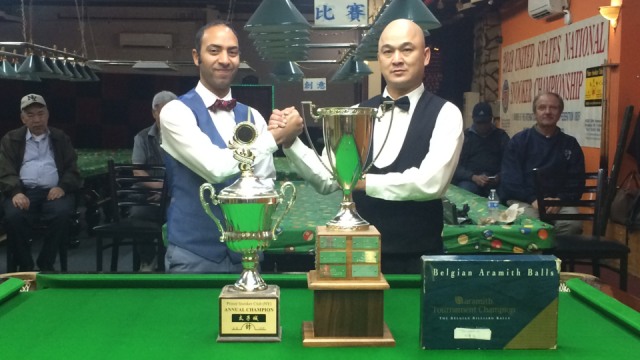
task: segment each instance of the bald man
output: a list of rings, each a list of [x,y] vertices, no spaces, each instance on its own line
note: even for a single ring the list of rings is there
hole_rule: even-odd
[[[373,156],[376,160],[366,177],[359,182],[353,195],[358,211],[363,218],[377,227],[382,237],[382,272],[387,273],[420,273],[420,256],[426,254],[439,254],[443,252],[442,232],[443,224],[442,198],[455,171],[463,141],[463,124],[461,112],[455,105],[426,91],[423,84],[424,71],[430,60],[430,49],[425,46],[424,34],[421,28],[410,20],[400,19],[389,23],[381,34],[378,46],[378,59],[382,74],[387,84],[382,94],[363,102],[358,106],[379,108],[387,96],[398,104],[393,110],[393,123],[391,124],[391,111],[386,111],[379,122],[375,122],[373,146]],[[296,128],[291,128],[289,140],[283,141],[284,152],[299,173],[321,193],[329,193],[340,189],[315,154],[297,138]],[[298,112],[292,107],[282,110],[275,110],[270,118],[270,128],[278,126],[287,132],[287,123],[298,116]],[[388,132],[390,139],[381,147]],[[408,103],[408,108],[401,108],[400,104]]]

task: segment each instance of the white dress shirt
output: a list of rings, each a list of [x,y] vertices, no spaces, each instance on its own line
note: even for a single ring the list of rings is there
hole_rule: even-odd
[[[160,114],[160,119],[162,143],[161,147],[170,155],[210,183],[219,183],[230,177],[239,173],[238,161],[233,158],[233,151],[226,147],[222,148],[212,143],[209,137],[198,127],[196,119],[191,109],[179,100],[173,100],[163,107]],[[259,135],[251,148],[256,157],[254,163],[254,173],[258,178],[274,180],[276,175],[272,154],[278,147],[271,133],[267,131],[267,125],[261,114],[251,107],[250,113]],[[215,113],[209,110],[211,120],[227,145],[233,137],[233,132],[236,125],[234,112],[219,110]],[[195,90],[202,99],[206,107],[210,107],[218,98],[199,82]],[[220,100],[231,100],[231,91],[225,96]]]
[[[431,139],[424,138],[424,141],[430,142],[429,151],[418,168],[413,167],[401,172],[382,174],[366,174],[366,192],[368,196],[389,200],[431,200],[440,198],[444,195],[456,168],[463,142],[463,122],[460,110],[448,101],[439,112]],[[393,113],[393,124],[387,140],[383,146],[391,122],[391,112],[387,111],[375,125],[374,130],[373,155],[376,167],[381,168],[388,166],[396,159],[404,142],[415,107],[424,90],[423,84],[407,95],[410,100],[410,107],[408,112],[395,107]],[[319,192],[324,194],[339,190],[338,186],[313,151],[302,143],[301,139],[297,139],[289,149],[284,149],[284,153],[302,177],[306,180]],[[382,96],[389,96],[386,88]],[[323,151],[323,158],[326,164],[326,155]]]

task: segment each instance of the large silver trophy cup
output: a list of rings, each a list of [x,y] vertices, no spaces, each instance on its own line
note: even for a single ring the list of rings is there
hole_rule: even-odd
[[[262,278],[257,269],[259,261],[259,252],[267,249],[272,241],[276,240],[275,232],[280,223],[295,201],[296,190],[292,183],[286,182],[281,186],[280,191],[276,191],[271,185],[264,182],[254,176],[252,168],[254,157],[249,147],[255,140],[258,132],[250,122],[244,122],[236,126],[234,138],[228,146],[234,149],[234,156],[240,163],[241,177],[231,185],[223,189],[216,196],[214,186],[206,182],[200,188],[200,201],[205,211],[213,220],[222,234],[220,240],[226,243],[229,249],[242,254],[243,271],[234,286],[239,291],[261,291],[267,289],[267,285]],[[220,206],[225,220],[225,228],[209,207],[208,200],[214,205]],[[285,200],[285,192],[286,188],[290,189],[290,195],[284,210],[278,218],[273,220],[277,207]]]
[[[369,169],[375,160],[370,155],[372,144],[374,123],[378,109],[366,107],[337,107],[321,108],[314,112],[316,106],[310,102],[302,101],[302,106],[304,122],[304,130],[310,145],[343,191],[343,197],[338,214],[326,224],[329,230],[367,230],[370,224],[359,215],[352,197],[352,193],[357,183]],[[321,121],[326,156],[324,159],[316,149],[309,134],[306,114],[309,114],[314,121]],[[388,104],[385,101],[384,106],[392,106],[392,102]]]

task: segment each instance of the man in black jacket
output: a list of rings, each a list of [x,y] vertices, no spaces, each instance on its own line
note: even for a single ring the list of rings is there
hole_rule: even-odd
[[[75,208],[74,192],[78,190],[81,184],[81,178],[77,168],[77,156],[69,138],[63,131],[48,126],[49,113],[44,98],[36,94],[28,94],[21,99],[21,119],[24,126],[9,132],[0,140],[0,190],[4,196],[3,207],[5,214],[4,222],[10,247],[19,271],[34,271],[34,262],[31,255],[30,244],[32,223],[34,219],[38,218],[49,226],[37,262],[39,270],[52,270],[61,241],[66,241],[69,229],[69,219]]]
[[[509,136],[505,131],[494,126],[492,109],[488,103],[481,102],[475,105],[472,113],[473,125],[465,130],[463,147],[453,179],[453,184],[473,193],[483,196],[488,196],[490,189],[496,189],[499,183],[501,164],[504,150],[509,140]]]

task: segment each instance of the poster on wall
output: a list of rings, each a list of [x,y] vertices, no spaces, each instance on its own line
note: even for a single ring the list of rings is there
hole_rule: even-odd
[[[518,132],[535,124],[532,106],[533,100],[537,93],[549,91],[557,93],[564,99],[564,110],[558,125],[566,133],[575,137],[582,146],[599,148],[602,119],[602,72],[597,70],[607,61],[608,48],[609,22],[600,16],[596,16],[503,48],[501,68],[502,75],[500,116],[501,126],[511,136]]]

